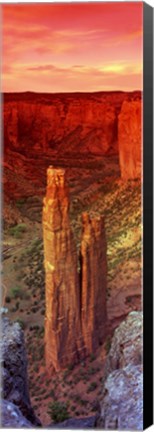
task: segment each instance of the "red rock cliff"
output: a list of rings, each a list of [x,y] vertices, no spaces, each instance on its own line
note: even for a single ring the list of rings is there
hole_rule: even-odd
[[[47,192],[44,200],[43,217],[44,245],[44,258],[46,277],[46,306],[45,329],[45,354],[47,367],[52,364],[56,370],[73,362],[80,358],[83,347],[80,328],[80,306],[79,283],[77,268],[77,255],[69,220],[69,201],[65,175],[65,171],[61,169],[56,169],[49,167],[47,174]]]
[[[74,153],[81,153],[104,154],[117,152],[117,115],[115,103],[112,102],[112,97],[109,98],[95,94],[87,95],[77,95],[63,97],[56,95],[48,97],[43,96],[38,98],[34,95],[26,100],[20,98],[20,100],[6,100],[4,104],[4,119],[5,141],[5,146],[14,149],[18,148],[19,151],[35,151],[39,150],[45,152],[49,150],[59,151],[61,154]]]
[[[140,99],[135,101],[124,101],[122,107],[119,117],[118,128],[118,133],[119,155],[121,174],[122,178],[126,180],[130,178],[131,179],[138,178],[141,174],[141,103]]]
[[[91,219],[87,213],[82,214],[82,225],[83,227],[81,245],[81,271],[82,279],[81,277],[82,291],[82,332],[85,344],[88,352],[94,352],[103,341],[105,336],[107,319],[106,302],[107,278],[106,244],[104,222],[102,217]]]

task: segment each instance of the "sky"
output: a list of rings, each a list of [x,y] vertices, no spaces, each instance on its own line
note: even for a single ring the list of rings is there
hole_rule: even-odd
[[[118,3],[95,2],[91,3],[56,3],[6,4],[2,6],[2,89],[7,92],[20,91],[51,92],[86,92],[116,90],[122,90],[129,91],[142,89],[142,2],[126,2]]]

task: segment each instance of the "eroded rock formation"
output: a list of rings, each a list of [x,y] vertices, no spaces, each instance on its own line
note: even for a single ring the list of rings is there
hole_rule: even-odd
[[[103,218],[101,217],[91,219],[87,213],[83,213],[82,218],[82,228],[83,226],[81,245],[81,262],[82,306],[82,331],[87,351],[91,352],[95,351],[102,342],[105,336],[105,330],[107,318],[106,311],[106,295],[107,283],[106,278],[107,272],[106,249],[106,244],[104,222]]]
[[[44,258],[46,278],[46,307],[45,330],[45,352],[47,366],[53,365],[56,369],[77,360],[81,356],[83,348],[80,325],[80,306],[79,277],[77,271],[77,254],[69,219],[69,203],[68,190],[66,182],[65,171],[62,169],[55,169],[50,167],[47,172],[47,193],[44,200],[43,219],[44,241]]]
[[[120,167],[121,171],[121,175],[124,180],[138,178],[141,174],[141,103],[140,99],[135,101],[124,101],[122,107],[119,117],[118,126],[118,135],[119,153]]]
[[[85,213],[83,216],[83,228],[81,252],[81,271],[79,276],[78,269],[77,254],[69,219],[69,203],[68,190],[66,180],[66,175],[64,169],[55,169],[51,166],[47,172],[47,192],[44,200],[43,219],[44,243],[44,259],[46,279],[46,306],[45,329],[45,355],[47,368],[52,364],[56,370],[80,359],[97,348],[105,336],[106,314],[106,246],[103,219],[90,219]]]

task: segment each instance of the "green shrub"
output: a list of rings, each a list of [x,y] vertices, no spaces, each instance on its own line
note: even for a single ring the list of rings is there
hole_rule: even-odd
[[[11,296],[16,299],[21,296],[21,287],[17,286],[15,286],[11,288],[10,293],[11,291]]]
[[[93,362],[96,358],[94,354],[92,352],[90,355],[90,362]]]
[[[97,368],[95,368],[91,366],[91,367],[88,368],[88,374],[91,375],[95,374],[97,372]]]
[[[108,354],[110,350],[111,346],[111,340],[110,336],[108,336],[105,343],[106,354]]]
[[[48,409],[48,413],[53,421],[56,423],[62,422],[63,421],[69,418],[68,407],[67,409],[67,404],[66,404],[62,402],[55,401],[51,403],[50,402]]]
[[[92,382],[89,386],[87,390],[87,393],[89,393],[93,391],[97,388],[97,383],[96,382]]]
[[[26,201],[26,199],[25,198],[21,198],[17,200],[16,203],[17,208],[21,208],[23,204],[24,205]]]
[[[80,405],[83,406],[87,406],[88,402],[88,400],[80,399],[79,402]]]
[[[73,411],[74,412],[76,408],[75,405],[72,405],[71,407],[71,411]]]
[[[19,318],[17,318],[16,321],[20,326],[22,329],[25,329],[25,325],[24,321]]]
[[[6,296],[5,298],[5,302],[8,303],[12,302],[11,301],[11,300],[10,296]]]
[[[15,237],[16,238],[21,238],[23,233],[24,233],[27,231],[27,227],[26,224],[22,223],[21,224],[17,224],[16,226],[10,228],[9,230],[9,234]]]
[[[68,371],[72,371],[74,368],[74,364],[72,363],[71,362],[68,366]]]

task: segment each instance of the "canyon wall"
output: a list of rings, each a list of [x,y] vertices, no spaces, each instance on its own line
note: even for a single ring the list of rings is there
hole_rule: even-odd
[[[4,94],[4,150],[13,149],[18,151],[27,155],[31,152],[39,152],[45,153],[49,150],[62,154],[83,153],[102,155],[118,153],[117,133],[118,129],[118,115],[124,100],[135,99],[141,97],[139,92],[130,93],[118,92],[83,93],[79,94],[38,94],[26,92],[28,93],[10,94]]]
[[[32,102],[30,103],[21,102],[7,103],[4,107],[4,123],[6,148],[10,146],[15,149],[23,150],[25,146],[30,150],[41,150],[46,153],[49,149],[58,150],[63,154],[73,152],[87,152],[99,154],[105,154],[115,147],[116,149],[117,131],[116,127],[117,123],[115,108],[109,104],[103,102],[82,100],[77,100],[67,101],[67,98],[65,102],[58,100],[50,105]]]
[[[52,154],[56,156],[69,156],[80,157],[83,155],[95,155],[99,156],[119,154],[119,159],[121,171],[121,175],[124,180],[131,178],[139,177],[141,168],[141,96],[140,92],[129,93],[117,92],[106,92],[106,93],[47,95],[28,94],[8,95],[4,96],[4,155],[11,150],[19,152],[28,157],[32,154],[34,156]]]
[[[118,128],[119,157],[120,165],[121,175],[124,180],[138,178],[141,174],[141,142],[142,138],[141,137],[141,101],[140,100],[134,101],[129,102],[124,100],[122,107],[119,117]]]
[[[47,174],[47,192],[44,200],[43,217],[44,258],[46,285],[46,305],[45,328],[45,356],[47,369],[52,365],[57,370],[70,364],[76,362],[85,357],[86,354],[94,351],[105,338],[105,330],[107,318],[106,309],[106,277],[107,273],[106,264],[106,246],[103,219],[92,219],[84,214],[82,218],[83,222],[83,227],[80,264],[81,266],[80,273],[78,273],[77,251],[74,241],[69,219],[69,198],[65,170],[49,167]]]

